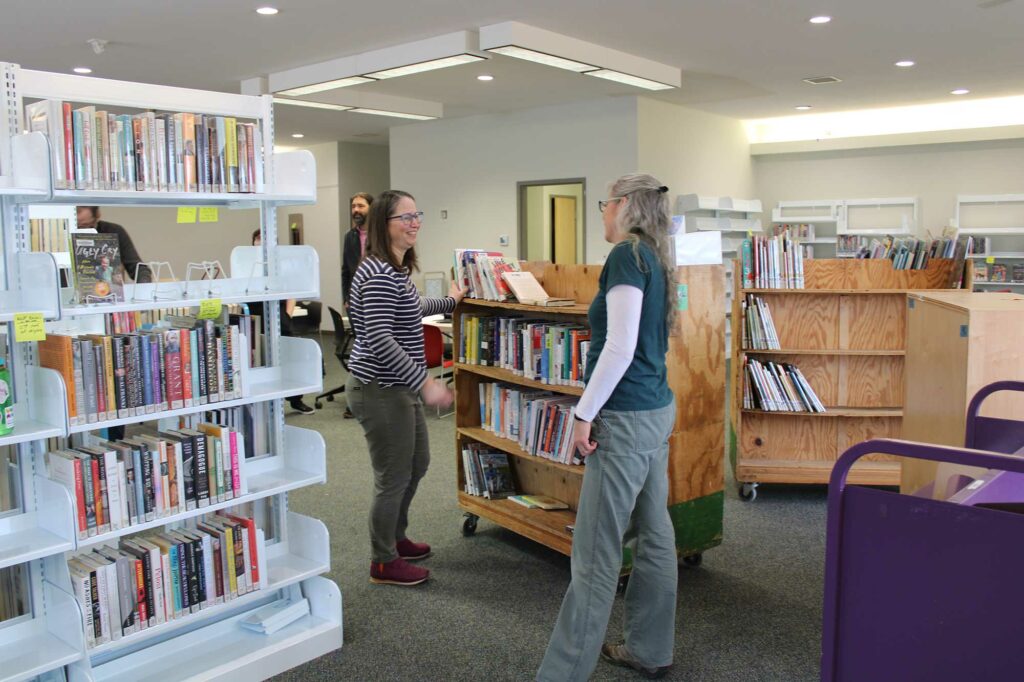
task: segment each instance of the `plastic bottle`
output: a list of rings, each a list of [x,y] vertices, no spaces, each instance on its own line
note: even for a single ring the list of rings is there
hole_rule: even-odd
[[[11,433],[14,429],[14,416],[13,397],[10,382],[10,373],[5,359],[0,357],[0,435],[5,435]]]

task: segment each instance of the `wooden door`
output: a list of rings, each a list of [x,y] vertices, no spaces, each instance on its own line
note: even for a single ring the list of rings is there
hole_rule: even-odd
[[[577,201],[575,197],[555,195],[551,197],[552,252],[554,264],[576,264],[577,242]]]

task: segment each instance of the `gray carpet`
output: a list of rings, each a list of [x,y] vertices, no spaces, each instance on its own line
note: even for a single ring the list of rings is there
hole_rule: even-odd
[[[438,419],[428,412],[433,460],[411,509],[410,538],[431,543],[436,554],[424,563],[432,572],[431,582],[414,588],[370,585],[367,519],[372,483],[365,442],[357,422],[343,419],[344,397],[312,415],[289,415],[288,423],[321,431],[328,444],[328,483],[290,494],[289,508],[322,519],[330,529],[332,552],[331,578],[341,587],[344,606],[344,648],[279,676],[278,680],[531,680],[540,662],[570,574],[568,558],[481,519],[476,536],[462,537],[462,516],[456,505],[453,417]],[[825,488],[764,486],[753,504],[740,501],[731,482],[727,484],[723,545],[707,552],[701,568],[681,568],[677,615],[675,667],[667,679],[736,682],[743,680],[812,680],[818,678],[824,550]],[[600,662],[592,680],[641,680],[636,673]],[[343,371],[328,352],[326,387],[343,382]],[[617,599],[609,628],[609,639],[621,633],[621,599]]]

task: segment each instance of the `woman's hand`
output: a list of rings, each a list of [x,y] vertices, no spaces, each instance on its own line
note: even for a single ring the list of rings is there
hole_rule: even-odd
[[[590,435],[592,426],[591,422],[583,421],[579,419],[574,419],[573,438],[573,445],[579,452],[581,456],[585,458],[591,454],[596,450],[598,443],[590,439]]]
[[[421,393],[425,404],[434,407],[447,408],[452,404],[454,396],[452,392],[446,385],[434,378],[428,378],[426,382],[421,389]]]
[[[462,287],[454,281],[450,285],[449,292],[449,296],[455,299],[456,306],[463,299],[468,292],[468,288]]]

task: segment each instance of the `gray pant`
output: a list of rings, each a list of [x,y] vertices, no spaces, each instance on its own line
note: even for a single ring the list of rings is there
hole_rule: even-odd
[[[676,594],[678,570],[674,531],[667,507],[668,497],[668,439],[675,421],[675,405],[652,411],[602,411],[593,424],[592,437],[600,446],[587,459],[574,531],[571,560],[572,578],[536,679],[543,681],[562,682],[587,680],[595,669],[605,635],[621,567],[623,540],[628,531],[637,538],[632,570],[625,596],[625,644],[632,655],[648,668],[669,665],[673,658]]]
[[[405,539],[408,523],[408,511],[419,482],[426,473],[430,458],[428,437],[422,403],[418,393],[406,387],[382,387],[375,381],[365,385],[351,375],[346,384],[346,394],[349,407],[363,429],[367,441],[374,474],[374,496],[370,511],[369,524],[372,549],[372,562],[388,562],[398,558],[395,541]]]

